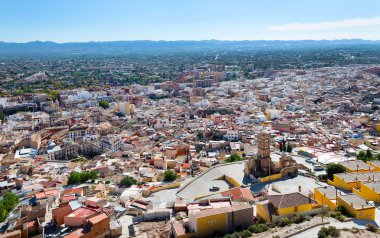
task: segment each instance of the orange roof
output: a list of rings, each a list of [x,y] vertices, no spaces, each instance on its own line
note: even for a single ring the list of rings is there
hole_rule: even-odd
[[[69,234],[63,237],[66,238],[79,238],[84,236],[84,229],[82,228],[77,230],[76,230]]]
[[[188,169],[192,166],[188,163],[184,163],[182,166],[183,169]]]
[[[104,213],[102,213],[89,219],[88,220],[92,225],[93,223],[93,225],[98,223],[108,218],[108,216]]]
[[[229,196],[233,199],[238,199],[243,198],[248,200],[253,201],[255,200],[253,195],[251,191],[247,189],[239,187],[236,187],[232,189],[231,190],[220,193],[224,196]]]
[[[29,228],[37,225],[37,222],[34,220],[35,221],[31,221],[27,223],[27,227]]]
[[[54,217],[61,217],[66,215],[70,213],[72,210],[70,205],[65,205],[67,206],[59,207],[57,208],[52,211]]]
[[[73,193],[78,194],[82,194],[83,192],[83,188],[72,188],[64,190],[62,194],[64,195],[67,194],[71,194]]]
[[[75,194],[68,194],[61,197],[62,202],[63,201],[71,201],[76,199],[76,198]]]
[[[74,211],[69,215],[67,216],[72,217],[78,217],[85,218],[93,215],[97,213],[97,212],[91,209],[90,209],[83,207],[81,207],[79,208]]]

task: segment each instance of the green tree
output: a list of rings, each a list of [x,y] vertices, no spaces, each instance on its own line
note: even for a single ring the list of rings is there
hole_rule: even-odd
[[[202,140],[204,138],[203,133],[204,132],[199,131],[198,130],[197,135],[198,140]]]
[[[81,177],[79,172],[72,172],[69,177],[67,184],[70,185],[75,184],[79,184],[81,180]]]
[[[289,154],[290,153],[292,152],[292,146],[288,143],[286,150]]]
[[[5,117],[3,113],[4,112],[0,112],[0,122],[1,120],[0,124],[3,123]]]
[[[372,153],[368,148],[366,152],[366,156],[368,159],[372,159],[373,158],[373,154]]]
[[[120,186],[125,187],[130,187],[138,182],[132,177],[128,176],[124,177],[120,182]]]
[[[99,106],[105,109],[109,108],[109,102],[107,101],[101,100],[103,101],[99,101]]]
[[[89,180],[93,180],[98,178],[98,173],[97,171],[93,171],[89,172],[85,171],[87,172],[72,172],[69,177],[67,184],[70,185],[75,184],[79,184],[87,182]]]
[[[346,168],[343,166],[344,165],[331,163],[327,165],[327,170],[326,170],[328,178],[328,179],[333,180],[333,175],[337,173],[342,173],[346,171]]]
[[[175,171],[171,170],[168,170],[164,172],[164,181],[175,181],[177,178],[177,173]]]
[[[357,159],[364,161],[366,160],[366,153],[364,151],[360,151],[358,155],[357,154]]]
[[[225,160],[225,163],[230,163],[240,161],[244,160],[243,159],[240,155],[236,154],[231,154],[233,155],[229,155],[231,156]]]
[[[59,91],[57,90],[52,90],[54,91],[50,92],[50,96],[53,101],[57,100],[58,95]]]
[[[371,151],[372,150],[367,149],[367,151],[360,151],[358,155],[357,154],[357,159],[360,160],[361,160],[365,162],[370,161],[374,159],[374,157]]]
[[[11,211],[18,205],[19,201],[19,197],[16,195],[10,192],[7,192],[3,197],[3,198],[0,202],[0,222],[3,222]]]

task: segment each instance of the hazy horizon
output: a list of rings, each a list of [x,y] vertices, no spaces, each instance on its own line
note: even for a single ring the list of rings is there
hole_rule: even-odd
[[[34,1],[22,0],[3,0],[2,5],[2,13],[0,17],[0,41],[22,43],[34,41],[48,41],[60,43],[85,42],[132,41],[140,40],[160,41],[197,41],[215,39],[223,41],[264,40],[330,40],[349,39],[380,40],[380,1],[364,0],[309,1],[297,0],[275,1],[254,0],[250,1],[238,0],[207,0],[197,1],[159,0],[161,1],[147,0],[134,1],[124,0],[84,0],[80,1],[70,0],[60,1],[38,0]]]

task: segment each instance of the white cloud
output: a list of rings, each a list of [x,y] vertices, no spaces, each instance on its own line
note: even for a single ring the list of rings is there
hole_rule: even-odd
[[[329,30],[345,28],[360,27],[362,27],[380,25],[380,17],[376,17],[372,18],[365,18],[349,19],[338,21],[325,22],[313,23],[294,23],[282,25],[272,26],[267,28],[266,30],[271,31],[316,31]]]

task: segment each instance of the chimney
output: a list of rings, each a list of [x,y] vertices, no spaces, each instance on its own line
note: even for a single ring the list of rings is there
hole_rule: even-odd
[[[301,186],[299,184],[298,189],[298,191],[301,192]]]

